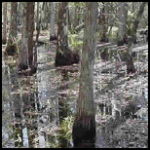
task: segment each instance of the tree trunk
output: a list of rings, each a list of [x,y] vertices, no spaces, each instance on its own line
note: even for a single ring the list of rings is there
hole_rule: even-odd
[[[109,9],[109,3],[107,2],[105,2],[105,24],[106,32],[108,32],[108,25],[109,15],[109,11],[110,7]],[[107,38],[107,33],[106,36]]]
[[[17,33],[17,15],[16,17],[17,11],[17,2],[11,2],[11,13],[10,26],[9,35],[7,45],[5,52],[9,55],[14,55],[16,53],[17,47],[15,41],[16,41]]]
[[[55,10],[54,12],[55,3],[53,2],[51,2],[50,6],[51,4],[51,14],[50,27],[51,28],[50,31],[50,36],[55,36]]]
[[[77,25],[78,27],[79,22],[78,21],[78,7],[79,6],[75,5],[75,10],[74,23],[74,29]]]
[[[27,41],[28,37],[27,32],[27,2],[22,2],[23,12],[23,21],[22,36],[21,40],[22,42],[20,44],[19,58],[19,62],[18,69],[20,70],[24,69],[23,70],[28,68],[29,63],[28,62],[28,50]]]
[[[78,107],[78,112],[74,122],[73,129],[73,137],[74,147],[95,147],[95,137],[96,135],[95,118],[94,97],[93,92],[93,76],[95,48],[96,46],[96,36],[97,16],[97,2],[87,2],[86,5],[85,25],[84,38],[82,52],[82,62],[81,67],[80,84],[79,88]]]
[[[8,43],[9,45],[9,41],[11,45],[13,41],[12,42],[12,38],[16,38],[17,36],[17,14],[16,16],[17,12],[17,2],[11,2],[11,16],[10,27],[10,31],[9,35]]]
[[[99,41],[104,42],[108,42],[108,39],[106,33],[106,17],[107,17],[105,12],[106,12],[105,8],[106,10],[105,5],[105,3],[102,9],[101,16],[100,22],[101,20],[100,24],[101,22],[101,40]]]
[[[34,12],[35,2],[28,2],[27,5],[27,26],[28,40],[28,55],[29,65],[31,68],[33,61],[33,49],[34,45],[33,40],[34,24]]]
[[[127,73],[134,73],[136,71],[133,61],[131,54],[132,48],[131,50],[132,46],[132,40],[129,40],[129,42],[127,42],[126,35],[126,27],[127,15],[128,6],[126,2],[121,2],[118,9],[118,13],[117,11],[118,15],[119,23],[118,22],[119,31],[117,44],[118,46],[122,46],[124,43],[128,44],[128,48],[127,48],[124,56],[126,59],[127,69]]]
[[[70,17],[71,14],[69,6],[69,2],[68,4],[68,29],[70,32],[72,28],[71,25],[72,27],[71,19],[71,15]]]
[[[58,45],[62,45],[61,46],[63,45],[67,47],[68,47],[68,37],[67,22],[67,7],[68,3],[66,2],[62,2],[60,3],[59,4],[59,12],[58,16],[59,14],[58,29],[58,41],[59,39]]]
[[[3,34],[2,43],[5,44],[6,44],[7,38],[7,2],[4,2],[3,11]]]
[[[51,12],[50,25],[50,41],[54,40],[58,40],[57,39],[55,32],[55,3],[53,2],[49,3],[51,4]]]
[[[118,38],[117,45],[120,46],[122,46],[125,42],[127,44],[126,38],[125,33],[126,35],[126,28],[127,14],[127,3],[125,2],[121,2],[119,8],[118,9],[118,13],[117,11],[118,15],[118,21],[119,19],[118,25],[119,29]]]
[[[56,17],[55,15],[56,19],[55,17],[55,22],[58,22],[58,18],[59,8],[59,3],[61,2],[55,2],[55,11]]]
[[[40,14],[39,10],[40,8],[39,7],[39,3],[41,2],[37,2],[37,10],[36,23],[36,29],[37,33],[36,36],[36,41],[35,41],[37,44],[40,32],[40,28],[41,18],[39,15]]]
[[[17,28],[19,25],[19,27],[23,24],[22,21],[23,16],[22,7],[22,3],[21,2],[17,2]],[[19,30],[18,29],[18,31],[19,31]]]
[[[19,66],[19,70],[23,70],[29,68],[30,68],[29,72],[27,72],[27,75],[33,75],[31,74],[35,73],[36,69],[37,66],[35,66],[36,62],[36,53],[35,51],[33,56],[33,49],[36,50],[36,46],[34,49],[33,46],[33,39],[34,23],[34,10],[35,2],[23,2],[23,12],[24,16],[23,21],[24,22],[23,25],[22,37],[22,41],[20,49],[20,53],[19,57],[20,59]]]
[[[143,14],[146,2],[141,2],[141,4],[139,10],[133,23],[132,30],[131,29],[132,34],[131,32],[132,42],[135,43],[136,43],[136,34],[139,22],[142,15]]]
[[[132,41],[130,41],[128,45],[128,47],[126,51],[127,59],[126,61],[127,65],[127,73],[135,73],[136,71],[133,61],[131,54],[132,50],[131,48],[133,47],[129,45],[132,45]]]
[[[144,11],[144,9],[146,2],[142,2],[140,6],[140,8],[138,12],[134,22],[133,23],[132,29],[131,32],[132,30],[131,36],[132,36],[130,40],[129,40],[127,52],[128,59],[127,60],[127,73],[134,73],[136,71],[133,61],[132,57],[131,55],[132,51],[131,47],[132,49],[132,44],[136,42],[136,32],[138,27],[139,21]]]
[[[61,66],[70,65],[74,63],[78,63],[79,61],[79,56],[78,54],[74,54],[71,50],[68,45],[68,25],[67,27],[68,20],[67,16],[68,12],[68,7],[67,9],[68,2],[63,2],[59,3],[59,12],[58,16],[59,14],[58,28],[57,39],[58,37],[57,46],[55,61],[55,66]]]

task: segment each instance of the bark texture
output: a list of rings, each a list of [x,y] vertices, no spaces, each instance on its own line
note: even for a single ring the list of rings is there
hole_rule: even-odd
[[[101,12],[101,17],[100,21],[101,27],[101,40],[99,41],[104,42],[108,42],[108,39],[106,34],[107,30],[106,23],[108,22],[106,21],[108,17],[106,13],[106,5],[105,7],[106,3],[105,5],[106,2],[105,2]]]
[[[136,43],[136,34],[140,19],[141,18],[144,11],[144,10],[146,3],[147,2],[141,2],[141,4],[139,10],[133,23],[132,30],[131,29],[132,33],[131,32],[132,42],[135,43]]]
[[[68,2],[62,2],[60,3],[59,4],[59,15],[58,13],[59,19],[58,24],[58,28],[57,39],[58,37],[57,43],[57,47],[55,61],[55,66],[61,66],[70,65],[74,63],[78,63],[79,61],[79,57],[78,53],[73,53],[69,47],[68,44],[68,17],[67,19],[68,13]]]
[[[82,60],[81,67],[80,84],[79,88],[78,107],[78,112],[74,122],[73,129],[73,137],[74,147],[95,147],[95,137],[96,133],[95,122],[95,110],[94,105],[93,84],[93,76],[94,58],[96,42],[96,37],[97,17],[97,2],[92,2],[94,3],[87,2],[86,5],[85,25],[84,38],[82,52]]]
[[[139,10],[137,14],[134,22],[133,23],[132,30],[130,31],[132,31],[131,35],[131,39],[128,44],[127,55],[128,55],[127,64],[127,73],[132,73],[136,72],[136,71],[133,61],[131,54],[132,52],[132,44],[135,43],[136,43],[136,32],[138,27],[139,21],[144,11],[145,6],[146,2],[141,2],[141,4]]]
[[[36,67],[37,69],[36,62],[36,46],[34,47],[33,37],[34,27],[34,10],[35,2],[23,2],[23,12],[24,16],[23,19],[24,25],[23,23],[22,38],[22,42],[20,46],[19,61],[18,69],[20,70],[24,70],[28,68],[30,69],[23,75],[31,75],[36,72]]]
[[[3,11],[3,32],[2,43],[5,44],[6,44],[7,38],[7,2],[4,2]]]
[[[117,14],[118,12],[118,21],[119,19],[118,25],[119,29],[118,38],[117,45],[120,46],[122,46],[125,42],[127,44],[126,38],[127,40],[126,35],[126,29],[127,15],[127,3],[125,2],[121,2],[119,6],[118,10]]]
[[[27,27],[28,41],[28,55],[29,65],[31,68],[33,61],[33,49],[34,45],[33,40],[34,24],[34,12],[35,2],[27,2]]]
[[[5,52],[7,55],[14,55],[16,53],[17,49],[16,43],[17,33],[17,14],[16,16],[17,12],[17,2],[11,2],[11,13],[10,26],[9,35],[7,43],[7,46]]]

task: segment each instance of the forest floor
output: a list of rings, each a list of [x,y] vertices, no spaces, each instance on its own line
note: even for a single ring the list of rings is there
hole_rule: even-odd
[[[95,60],[94,71],[94,89],[96,112],[97,134],[96,147],[105,148],[144,148],[148,148],[148,43],[142,43],[137,45],[132,49],[138,53],[134,59],[134,64],[137,71],[133,74],[126,74],[126,64],[123,62],[113,61],[103,61],[97,57]],[[35,82],[34,78],[36,78],[37,82],[42,82],[38,80],[40,79],[46,82],[38,84],[44,86],[41,92],[38,88],[39,95],[39,99],[44,99],[43,101],[44,105],[50,105],[48,100],[45,100],[45,95],[49,97],[51,99],[58,99],[65,100],[69,107],[69,111],[66,117],[71,115],[76,112],[76,104],[79,87],[80,64],[71,66],[57,67],[55,70],[54,63],[56,48],[55,42],[49,42],[46,46],[42,46],[38,47],[39,51],[39,63],[38,67],[37,74],[32,77],[22,77],[21,84],[25,84],[25,88],[27,89],[27,79],[30,83],[30,87],[33,89],[29,89],[30,93],[35,88]],[[53,131],[51,130],[57,127],[55,123],[52,127],[49,122],[49,124],[45,123],[42,132],[50,135]],[[17,57],[10,56],[6,62],[6,64],[10,65],[16,64]],[[49,110],[47,106],[43,113],[43,117],[45,114]],[[53,140],[54,144],[56,142],[58,140]],[[72,127],[69,128],[71,133]],[[41,93],[45,93],[43,97]],[[42,59],[42,54],[45,56]],[[51,145],[51,147],[56,147],[56,145],[54,146]],[[57,120],[59,118],[53,117]],[[7,109],[5,113],[8,113]],[[68,147],[72,147],[70,144]],[[50,97],[50,92],[52,95]],[[43,138],[41,135],[41,139]],[[31,115],[30,118],[31,121]],[[8,120],[3,121],[4,122]]]

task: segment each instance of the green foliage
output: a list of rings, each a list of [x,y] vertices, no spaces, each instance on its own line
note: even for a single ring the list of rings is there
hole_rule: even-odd
[[[69,80],[70,74],[70,72],[67,72],[66,75],[66,80]]]
[[[47,144],[49,144],[49,148],[61,148],[59,145],[59,137],[57,136],[55,136],[55,142],[51,141]],[[47,147],[48,147],[48,146],[47,145]]]
[[[75,28],[73,24],[71,24],[71,26],[70,30],[68,30],[70,34],[76,34],[76,32]]]
[[[71,49],[75,49],[73,48],[78,47],[78,49],[81,49],[82,47],[83,42],[78,40],[77,37],[78,39],[78,35],[76,34],[71,34],[69,31],[69,35],[70,39],[69,44],[71,47]]]
[[[74,117],[73,116],[69,116],[67,117],[63,120],[61,125],[63,133],[63,137],[69,141],[71,140],[72,136],[72,128],[74,121]]]
[[[113,26],[109,35],[109,38],[112,38],[116,40],[117,42],[118,30],[118,29],[115,25],[114,28]]]
[[[78,7],[82,8],[86,6],[84,5],[87,3],[83,2],[70,2],[70,6],[74,7]]]

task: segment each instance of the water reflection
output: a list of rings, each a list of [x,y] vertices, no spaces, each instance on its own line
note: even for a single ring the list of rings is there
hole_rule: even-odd
[[[38,147],[42,148],[57,147],[73,147],[70,142],[63,136],[67,134],[62,130],[62,124],[65,118],[75,113],[77,109],[76,104],[78,92],[78,79],[74,79],[78,76],[74,77],[72,76],[77,72],[70,73],[71,69],[65,68],[59,68],[55,69],[54,64],[54,51],[49,51],[48,44],[47,47],[38,47],[38,62],[40,62],[38,66],[36,75],[32,77],[19,77],[16,75],[14,75],[14,70],[5,64],[4,59],[2,66],[3,71],[2,78],[2,110],[3,114],[2,125],[2,131],[3,147]],[[141,117],[143,120],[148,119],[141,114],[134,114],[137,116],[133,116],[133,115],[137,109],[136,105],[132,105],[132,107],[128,107],[124,108],[119,107],[122,99],[115,99],[116,95],[113,96],[112,90],[106,95],[107,91],[102,91],[102,86],[99,92],[101,96],[107,96],[105,97],[98,97],[102,101],[96,102],[98,112],[96,116],[97,126],[97,138],[96,147],[115,147],[116,145],[114,137],[115,133],[113,132],[123,123],[130,117]],[[148,99],[148,91],[145,87],[142,91],[141,99],[147,103]],[[120,141],[122,147],[124,146],[123,129],[118,131],[122,138]],[[101,83],[98,85],[102,85],[102,79],[100,79]],[[135,103],[138,98],[139,97],[135,97]],[[56,48],[53,44],[51,48]],[[71,134],[71,130],[67,133]],[[114,84],[112,87],[115,88]],[[120,102],[118,106],[118,102]]]
[[[2,144],[5,148],[5,146],[9,148],[10,147],[14,147],[14,142],[13,133],[14,135],[13,128],[9,125],[11,125],[13,118],[12,107],[12,103],[11,98],[12,100],[11,91],[11,85],[10,74],[10,70],[8,66],[6,65],[5,64],[3,56],[2,58],[2,137],[3,141]],[[8,75],[9,73],[9,77]]]

